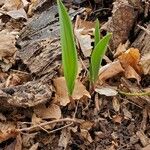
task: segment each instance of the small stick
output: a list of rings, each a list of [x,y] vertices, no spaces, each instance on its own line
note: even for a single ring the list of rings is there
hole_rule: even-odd
[[[33,130],[38,127],[41,126],[41,127],[52,124],[62,122],[71,122],[80,123],[82,122],[76,119],[68,118],[62,118],[64,119],[55,120],[47,122],[42,123],[37,125],[25,128],[19,129],[18,128],[18,132],[29,131]]]

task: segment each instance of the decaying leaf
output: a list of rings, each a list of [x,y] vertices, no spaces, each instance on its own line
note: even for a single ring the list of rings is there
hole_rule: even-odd
[[[0,143],[9,139],[17,136],[18,134],[18,132],[16,130],[16,125],[14,123],[10,122],[6,122],[4,123],[0,122]]]
[[[139,75],[140,74],[142,73],[142,69],[139,63],[140,59],[140,55],[139,50],[134,48],[131,48],[129,49],[124,53],[118,57],[119,60],[121,64],[125,71],[125,77],[129,79],[130,78],[135,78],[138,82],[139,83],[141,79]]]
[[[61,104],[59,105],[66,106],[69,102],[70,104],[70,99],[69,99],[66,86],[65,79],[64,77],[58,77],[60,78],[54,79],[54,85],[56,89],[55,101],[59,102]],[[75,85],[75,87],[72,97],[74,100],[79,100],[84,96],[85,96],[89,98],[91,97],[88,91],[87,91],[85,87],[80,81],[76,80]]]
[[[22,7],[23,5],[22,0],[5,0],[5,2],[2,8],[8,11],[12,10],[16,10]]]
[[[0,32],[0,60],[1,60],[0,64],[0,68],[1,68],[6,71],[11,67],[12,63],[14,63],[14,59],[13,56],[15,53],[17,49],[15,46],[16,39],[15,41],[15,35],[14,35],[8,31],[6,30],[4,30]]]
[[[60,119],[61,117],[61,111],[59,106],[55,104],[52,104],[48,107],[47,107],[43,104],[40,105],[36,107],[35,106],[34,112],[37,116],[43,119]]]
[[[141,67],[139,63],[140,59],[140,54],[138,49],[134,48],[131,48],[129,49],[124,53],[120,56],[118,58],[123,68],[126,69],[130,66],[134,69],[136,69],[134,70],[138,73],[141,73],[142,69],[141,71]]]
[[[59,141],[58,146],[64,148],[62,149],[66,149],[67,146],[69,142],[71,135],[70,136],[70,131],[67,130],[69,129],[63,129],[61,133],[61,135]]]
[[[115,96],[112,101],[113,107],[116,112],[118,112],[120,109],[120,105],[119,101]]]
[[[110,63],[102,67],[101,68],[99,72],[99,81],[97,82],[105,81],[105,80],[110,78],[122,72],[124,72],[124,70],[121,65],[119,61],[115,61],[115,62]]]
[[[84,129],[81,129],[81,133],[82,137],[83,137],[91,143],[93,142],[93,140],[88,130]]]
[[[110,96],[116,96],[118,93],[115,88],[111,87],[99,87],[101,88],[96,88],[95,91],[101,95]]]
[[[128,66],[125,71],[125,77],[128,79],[136,79],[138,83],[140,82],[141,78],[139,75],[140,74],[136,74],[138,73],[130,66]]]
[[[89,57],[91,54],[92,48],[93,48],[91,44],[93,43],[91,42],[95,42],[94,41],[91,36],[93,34],[93,30],[94,26],[93,22],[87,21],[80,19],[80,18],[78,15],[76,21],[74,31],[76,37],[77,43],[78,41],[79,46],[81,49],[85,57]]]

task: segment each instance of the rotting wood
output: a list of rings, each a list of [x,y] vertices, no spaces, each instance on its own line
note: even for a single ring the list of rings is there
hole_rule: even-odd
[[[3,88],[1,93],[0,98],[4,98],[3,99],[2,103],[3,107],[7,105],[11,107],[11,106],[20,107],[33,107],[37,105],[43,103],[47,103],[45,102],[50,101],[53,91],[53,87],[51,83],[51,79],[56,75],[56,70],[61,64],[61,56],[59,36],[59,30],[58,17],[57,8],[54,4],[53,6],[43,12],[43,13],[35,15],[33,18],[22,31],[19,38],[17,42],[17,44],[19,48],[17,54],[17,59],[20,59],[26,66],[32,75],[34,75],[34,80],[26,83],[22,85],[16,86],[9,88]],[[71,11],[70,16],[74,17],[77,13],[82,11],[82,9],[79,9],[79,11]]]

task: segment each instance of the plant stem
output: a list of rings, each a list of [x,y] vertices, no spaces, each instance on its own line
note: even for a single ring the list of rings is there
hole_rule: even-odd
[[[133,93],[129,93],[121,91],[118,91],[119,93],[127,96],[150,96],[150,92],[145,92]]]

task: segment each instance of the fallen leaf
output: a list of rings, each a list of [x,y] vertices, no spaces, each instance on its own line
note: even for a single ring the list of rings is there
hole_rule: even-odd
[[[120,115],[115,115],[113,116],[113,120],[115,123],[119,123],[119,125],[122,121],[123,117]]]
[[[124,119],[132,119],[132,114],[128,111],[126,107],[125,106],[122,110],[124,114]]]
[[[34,112],[37,116],[43,119],[60,119],[61,117],[61,110],[59,106],[55,104],[52,104],[48,107],[47,107],[43,104],[41,105],[40,105],[36,107],[35,106]]]
[[[95,91],[101,95],[110,96],[115,96],[119,93],[116,91],[117,90],[112,87],[99,87],[101,88],[96,88]]]
[[[150,150],[150,144],[145,147],[140,150]]]
[[[39,144],[40,143],[36,143],[32,145],[29,150],[38,150]]]
[[[94,123],[90,121],[86,121],[82,122],[82,124],[80,125],[80,129],[84,129],[89,130],[91,129]]]
[[[118,112],[120,109],[120,105],[119,101],[115,96],[112,101],[113,107],[116,112]]]
[[[64,77],[60,77],[56,79],[54,79],[54,85],[56,89],[55,101],[60,103],[60,105],[65,106],[69,103],[70,103],[70,100],[68,96],[66,85],[65,79]],[[89,93],[86,89],[85,87],[80,81],[76,80],[75,85],[74,91],[72,97],[73,100],[79,100],[85,96],[89,98],[91,97]]]
[[[0,67],[5,71],[6,71],[11,67],[14,62],[14,58],[13,57],[15,53],[17,50],[17,48],[15,46],[16,38],[15,40],[15,35],[14,35],[10,32],[6,30],[4,30],[0,32],[0,61],[1,59]],[[10,64],[9,65],[9,66],[6,65]]]
[[[139,138],[141,143],[143,146],[143,147],[147,146],[150,142],[149,139],[142,130],[138,131],[137,130],[136,134]]]
[[[147,53],[143,55],[140,61],[140,63],[142,67],[142,69],[145,75],[148,74],[150,75],[150,53]]]
[[[125,72],[125,77],[128,79],[136,79],[138,83],[139,84],[141,80],[141,78],[133,68],[129,65],[126,69]]]
[[[128,42],[127,42],[124,44],[120,43],[116,50],[115,54],[114,55],[115,58],[119,56],[120,55],[125,52],[128,45]]]
[[[85,34],[86,35],[82,34],[82,31],[85,29],[76,29],[75,31],[75,35],[78,42],[83,53],[85,57],[89,57],[91,54],[92,48],[93,48],[91,44],[93,41],[93,39],[91,39],[91,35]]]
[[[99,75],[98,83],[99,82],[105,81],[105,80],[110,78],[122,72],[124,72],[124,70],[121,65],[119,61],[115,61],[115,62],[110,63],[100,68]]]
[[[6,121],[6,117],[1,113],[0,114],[0,121]]]
[[[90,133],[89,135],[89,131],[85,129],[81,129],[81,136],[82,136],[91,143],[93,142],[93,138],[92,140]]]
[[[18,19],[22,18],[27,20],[27,18],[28,18],[26,13],[24,9],[22,8],[21,8],[17,10],[13,10],[6,13],[8,15],[14,19]]]
[[[140,59],[140,54],[138,49],[134,48],[131,48],[129,49],[124,53],[120,56],[118,58],[122,66],[125,70],[130,66],[139,74],[143,73],[142,72],[142,71],[141,67],[139,63]]]
[[[62,149],[66,149],[70,139],[71,135],[70,136],[70,131],[67,130],[69,129],[63,129],[61,133],[59,141],[58,146],[64,148]]]
[[[18,134],[18,132],[17,132],[15,124],[11,122],[4,122],[6,123],[2,122],[4,123],[0,122],[0,143],[9,139],[12,138],[16,137]]]
[[[91,36],[92,33],[93,35],[93,30],[94,26],[93,22],[87,21],[80,19],[80,18],[78,15],[75,23],[75,26],[74,31],[76,38],[76,39],[78,42],[79,46],[81,49],[85,57],[89,57],[91,55],[92,47],[93,49],[92,45],[93,40],[94,41]]]
[[[23,5],[22,4],[22,0],[5,0],[5,2],[2,8],[3,9],[8,11],[13,10],[15,10],[16,8],[16,10],[22,7]]]

